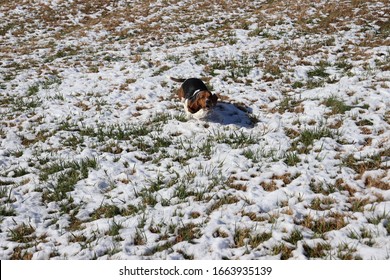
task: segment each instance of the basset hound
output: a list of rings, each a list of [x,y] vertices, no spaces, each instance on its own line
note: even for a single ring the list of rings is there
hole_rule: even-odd
[[[212,94],[202,80],[195,78],[183,79],[179,79],[171,77],[169,78],[176,82],[181,82],[182,84],[178,91],[178,96],[180,100],[184,103],[184,108],[187,116],[191,116],[198,119],[205,117],[212,107],[214,107],[217,103],[218,97],[216,94]]]

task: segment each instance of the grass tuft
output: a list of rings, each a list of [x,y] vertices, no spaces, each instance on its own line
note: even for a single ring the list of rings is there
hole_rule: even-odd
[[[290,258],[292,254],[293,249],[291,247],[284,243],[283,243],[276,245],[271,248],[271,253],[274,255],[280,255],[280,259],[282,260],[286,260]]]
[[[302,240],[303,238],[303,236],[300,230],[298,229],[294,229],[288,237],[282,239],[294,245],[297,245],[298,241]]]
[[[9,229],[9,240],[12,241],[22,243],[26,243],[30,242],[35,238],[32,236],[36,229],[29,224],[29,225],[22,223],[23,224],[19,225],[13,229]]]
[[[314,144],[315,140],[319,140],[322,138],[328,137],[330,138],[334,138],[335,136],[334,132],[330,129],[326,127],[317,127],[313,128],[308,128],[302,131],[298,139],[293,142],[291,150],[297,150],[302,153],[306,153],[310,151],[311,150],[311,146]]]
[[[348,111],[352,109],[354,107],[346,105],[344,102],[337,97],[336,96],[332,96],[328,98],[322,103],[326,106],[331,108],[331,113],[334,114],[343,114]]]
[[[332,249],[331,244],[325,242],[321,242],[319,243],[318,243],[314,246],[310,246],[306,243],[303,243],[303,247],[305,256],[309,259],[316,259],[320,258],[322,259],[328,255],[330,250]]]

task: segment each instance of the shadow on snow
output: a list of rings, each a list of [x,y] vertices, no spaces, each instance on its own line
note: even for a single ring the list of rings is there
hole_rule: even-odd
[[[209,114],[207,117],[207,121],[224,125],[235,125],[239,127],[249,128],[253,128],[254,124],[249,115],[252,113],[252,109],[248,107],[244,107],[240,105],[237,105],[225,102],[218,102],[218,103]]]

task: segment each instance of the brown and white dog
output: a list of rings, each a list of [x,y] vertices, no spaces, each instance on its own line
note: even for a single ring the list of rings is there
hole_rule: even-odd
[[[195,118],[201,118],[205,117],[211,108],[217,104],[218,96],[210,92],[205,84],[199,79],[195,78],[183,79],[179,79],[171,77],[170,79],[176,82],[181,82],[182,84],[178,91],[178,96],[184,104],[184,108],[186,112],[187,116],[191,116]]]

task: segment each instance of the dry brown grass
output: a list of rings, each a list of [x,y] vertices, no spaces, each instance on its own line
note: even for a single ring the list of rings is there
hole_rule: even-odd
[[[316,197],[316,198],[312,200],[310,207],[311,209],[316,210],[326,210],[331,209],[332,205],[332,204],[336,203],[336,200],[333,198],[329,197],[325,197],[319,198],[321,197]]]
[[[27,55],[42,47],[41,38],[34,35],[36,30],[40,29],[46,37],[55,39],[45,47],[56,50],[56,43],[68,37],[79,38],[88,36],[90,31],[106,30],[108,34],[97,40],[103,42],[120,40],[127,44],[143,45],[151,42],[169,44],[173,46],[184,45],[205,40],[214,42],[215,46],[222,46],[230,42],[234,43],[235,39],[231,31],[236,28],[249,30],[249,26],[256,22],[258,33],[252,30],[253,36],[265,36],[268,26],[285,26],[286,31],[292,28],[296,30],[290,39],[298,38],[308,34],[324,34],[320,39],[297,44],[279,43],[264,52],[266,60],[256,66],[264,68],[267,74],[263,79],[269,82],[283,78],[287,83],[288,79],[285,74],[291,67],[291,58],[295,55],[301,58],[301,64],[309,63],[305,58],[325,51],[322,47],[335,42],[334,32],[341,29],[348,29],[352,25],[375,24],[379,26],[378,32],[372,32],[358,45],[353,48],[345,47],[347,57],[357,59],[364,55],[364,47],[383,45],[388,40],[389,24],[382,16],[390,11],[387,7],[380,11],[369,6],[377,1],[341,1],[287,1],[276,0],[263,3],[255,3],[251,1],[187,1],[185,6],[179,6],[177,1],[164,1],[150,5],[152,1],[138,1],[133,5],[119,3],[113,0],[103,0],[89,1],[83,0],[71,1],[60,1],[56,8],[43,4],[37,5],[29,1],[16,0],[18,1],[5,1],[0,10],[9,15],[9,24],[0,30],[0,34],[10,32],[15,36],[24,37],[24,44],[12,45],[6,41],[0,48],[3,53],[16,52],[20,54]],[[17,5],[22,5],[27,12],[22,26],[17,28],[19,17],[12,12]],[[177,40],[178,35],[190,34],[186,40]],[[74,23],[71,18],[79,17],[81,25]],[[131,59],[140,60],[143,55],[135,54]],[[42,65],[36,61],[30,61],[29,65]],[[91,72],[97,71],[99,66],[93,65]],[[198,26],[200,31],[194,32],[193,26]],[[286,17],[290,18],[293,26],[289,25]],[[268,39],[272,40],[274,35],[268,34]],[[120,88],[125,90],[127,82]],[[279,14],[276,18],[270,15]],[[280,52],[281,56],[274,56]]]
[[[18,247],[14,248],[13,252],[10,258],[10,260],[31,260],[33,256],[33,253],[28,251],[21,247]]]
[[[194,238],[198,238],[200,235],[200,231],[199,226],[193,223],[189,223],[189,224],[183,226],[177,229],[177,234],[175,240],[177,243],[184,241],[190,241],[194,239]]]
[[[265,181],[260,184],[264,190],[268,192],[272,192],[278,189],[279,189],[279,187],[276,181],[275,180],[271,180],[269,181]]]
[[[237,178],[236,180],[235,176],[231,176],[226,180],[225,184],[226,188],[230,188],[235,189],[239,191],[247,191],[247,185],[239,182],[236,182]]]
[[[259,222],[263,222],[267,220],[267,218],[262,216],[258,216],[257,213],[253,212],[244,212],[243,211],[242,216],[247,216],[252,221]]]
[[[294,176],[289,173],[286,173],[282,175],[277,175],[275,174],[268,180],[261,182],[260,184],[263,188],[265,191],[270,192],[274,191],[280,188],[280,187],[284,187],[292,182],[292,180],[296,178],[296,176]]]
[[[273,255],[279,255],[280,253],[280,259],[282,260],[286,260],[290,258],[292,254],[293,248],[290,246],[284,243],[280,243],[282,244],[275,245],[275,246],[271,248],[271,251]]]
[[[365,179],[365,184],[367,187],[371,187],[383,190],[390,190],[390,184],[386,179],[385,177],[386,173],[382,174],[384,175],[375,178],[371,176],[367,176]]]
[[[302,222],[295,222],[299,225],[301,225],[313,231],[316,235],[321,236],[327,232],[334,230],[338,230],[346,226],[347,225],[347,221],[346,220],[348,217],[344,214],[336,212],[331,212],[319,218],[315,218],[311,215],[307,215],[303,220]]]
[[[222,197],[217,199],[209,208],[208,211],[208,213],[210,213],[218,209],[224,205],[237,203],[238,201],[239,203],[240,199],[233,195],[226,195]]]

